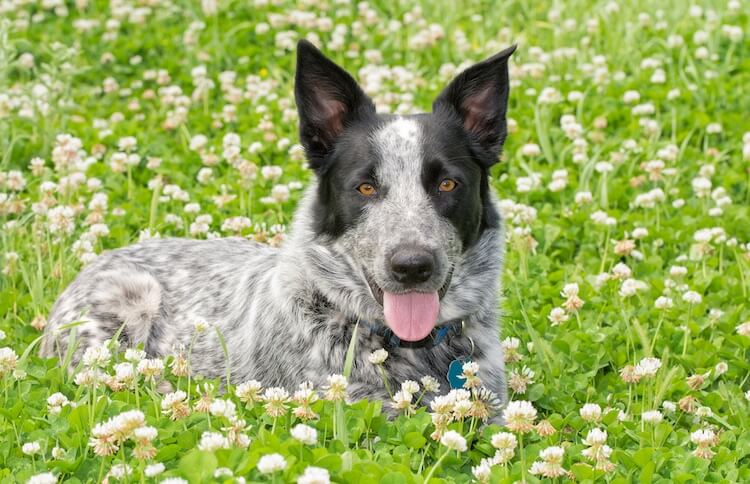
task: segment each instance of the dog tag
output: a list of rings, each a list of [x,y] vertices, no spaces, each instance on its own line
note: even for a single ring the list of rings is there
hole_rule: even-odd
[[[465,382],[465,378],[462,378],[463,371],[462,367],[467,360],[454,359],[450,364],[447,375],[447,379],[452,390],[453,389],[460,389],[464,387]]]

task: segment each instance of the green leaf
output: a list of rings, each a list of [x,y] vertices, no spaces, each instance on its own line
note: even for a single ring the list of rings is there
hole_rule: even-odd
[[[339,471],[342,467],[342,459],[341,455],[335,454],[329,454],[325,456],[316,460],[314,465],[320,467],[327,469],[333,473]]]
[[[419,432],[409,432],[403,436],[403,441],[406,446],[413,449],[419,449],[423,447],[427,443],[427,439]]]
[[[178,468],[183,475],[191,483],[199,483],[208,481],[212,479],[214,471],[217,466],[217,460],[213,453],[194,449],[186,454],[180,461]]]

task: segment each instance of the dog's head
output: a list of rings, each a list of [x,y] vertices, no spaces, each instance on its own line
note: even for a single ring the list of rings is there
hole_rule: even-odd
[[[497,162],[506,134],[506,113],[509,90],[507,61],[515,46],[465,70],[454,79],[434,101],[431,113],[403,116],[381,115],[353,78],[307,41],[298,44],[295,94],[300,120],[300,136],[310,165],[318,179],[313,222],[316,235],[330,242],[330,246],[353,264],[359,278],[369,286],[370,305],[377,305],[387,324],[402,340],[415,341],[426,337],[438,322],[441,298],[450,290],[451,276],[457,262],[480,238],[485,230],[498,228],[500,221],[491,199],[488,183],[488,170]]]

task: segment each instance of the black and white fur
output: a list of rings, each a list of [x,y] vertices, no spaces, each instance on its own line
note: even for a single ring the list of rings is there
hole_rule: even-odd
[[[488,182],[488,170],[497,162],[506,134],[506,110],[509,90],[507,61],[515,46],[463,71],[434,101],[432,113],[404,116],[380,115],[352,77],[304,40],[298,46],[295,94],[300,117],[300,137],[316,179],[309,187],[295,216],[290,236],[279,250],[239,238],[208,240],[163,239],[152,240],[103,254],[85,268],[54,304],[41,354],[51,357],[65,354],[68,330],[60,327],[82,319],[76,361],[84,348],[112,337],[122,326],[122,346],[142,345],[150,356],[168,356],[179,344],[188,347],[197,321],[217,327],[227,343],[233,381],[256,379],[267,385],[293,387],[306,380],[322,386],[328,375],[342,372],[346,351],[357,320],[383,325],[382,291],[441,291],[439,324],[464,318],[465,331],[432,348],[390,347],[385,367],[392,386],[427,375],[435,377],[447,392],[446,374],[451,360],[470,357],[480,365],[483,383],[504,402],[506,398],[503,352],[499,340],[498,304],[504,233]],[[378,371],[367,359],[370,352],[386,345],[384,338],[360,325],[356,355],[349,385],[350,398],[388,399]],[[192,370],[210,377],[224,376],[227,362],[215,331],[209,330],[196,339],[191,358]],[[430,255],[431,269],[416,281],[399,277],[391,268],[394,254],[404,249]],[[365,182],[377,187],[377,195],[365,198],[356,188]],[[456,189],[446,194],[437,188],[445,178],[457,181]]]

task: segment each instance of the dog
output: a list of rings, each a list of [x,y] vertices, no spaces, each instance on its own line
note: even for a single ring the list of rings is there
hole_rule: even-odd
[[[122,347],[141,346],[150,357],[165,357],[177,347],[191,347],[191,370],[211,378],[224,377],[228,364],[234,384],[255,378],[266,386],[292,387],[310,380],[317,388],[325,385],[327,375],[342,373],[351,338],[356,338],[356,350],[348,383],[348,399],[389,400],[379,369],[367,360],[371,352],[384,347],[389,354],[383,366],[391,387],[429,375],[441,383],[441,394],[450,389],[448,372],[469,360],[479,364],[482,383],[502,406],[507,397],[498,310],[505,234],[489,181],[489,169],[498,161],[506,136],[506,113],[509,93],[508,62],[515,45],[463,71],[435,98],[431,113],[400,116],[381,114],[352,77],[307,41],[298,42],[295,88],[301,142],[315,179],[307,189],[294,216],[289,237],[280,248],[271,248],[240,237],[208,240],[155,239],[102,254],[84,268],[56,302],[49,316],[40,354],[64,360],[72,324],[78,322],[73,364],[79,362],[84,349],[117,336]],[[196,322],[215,327],[194,338]]]

